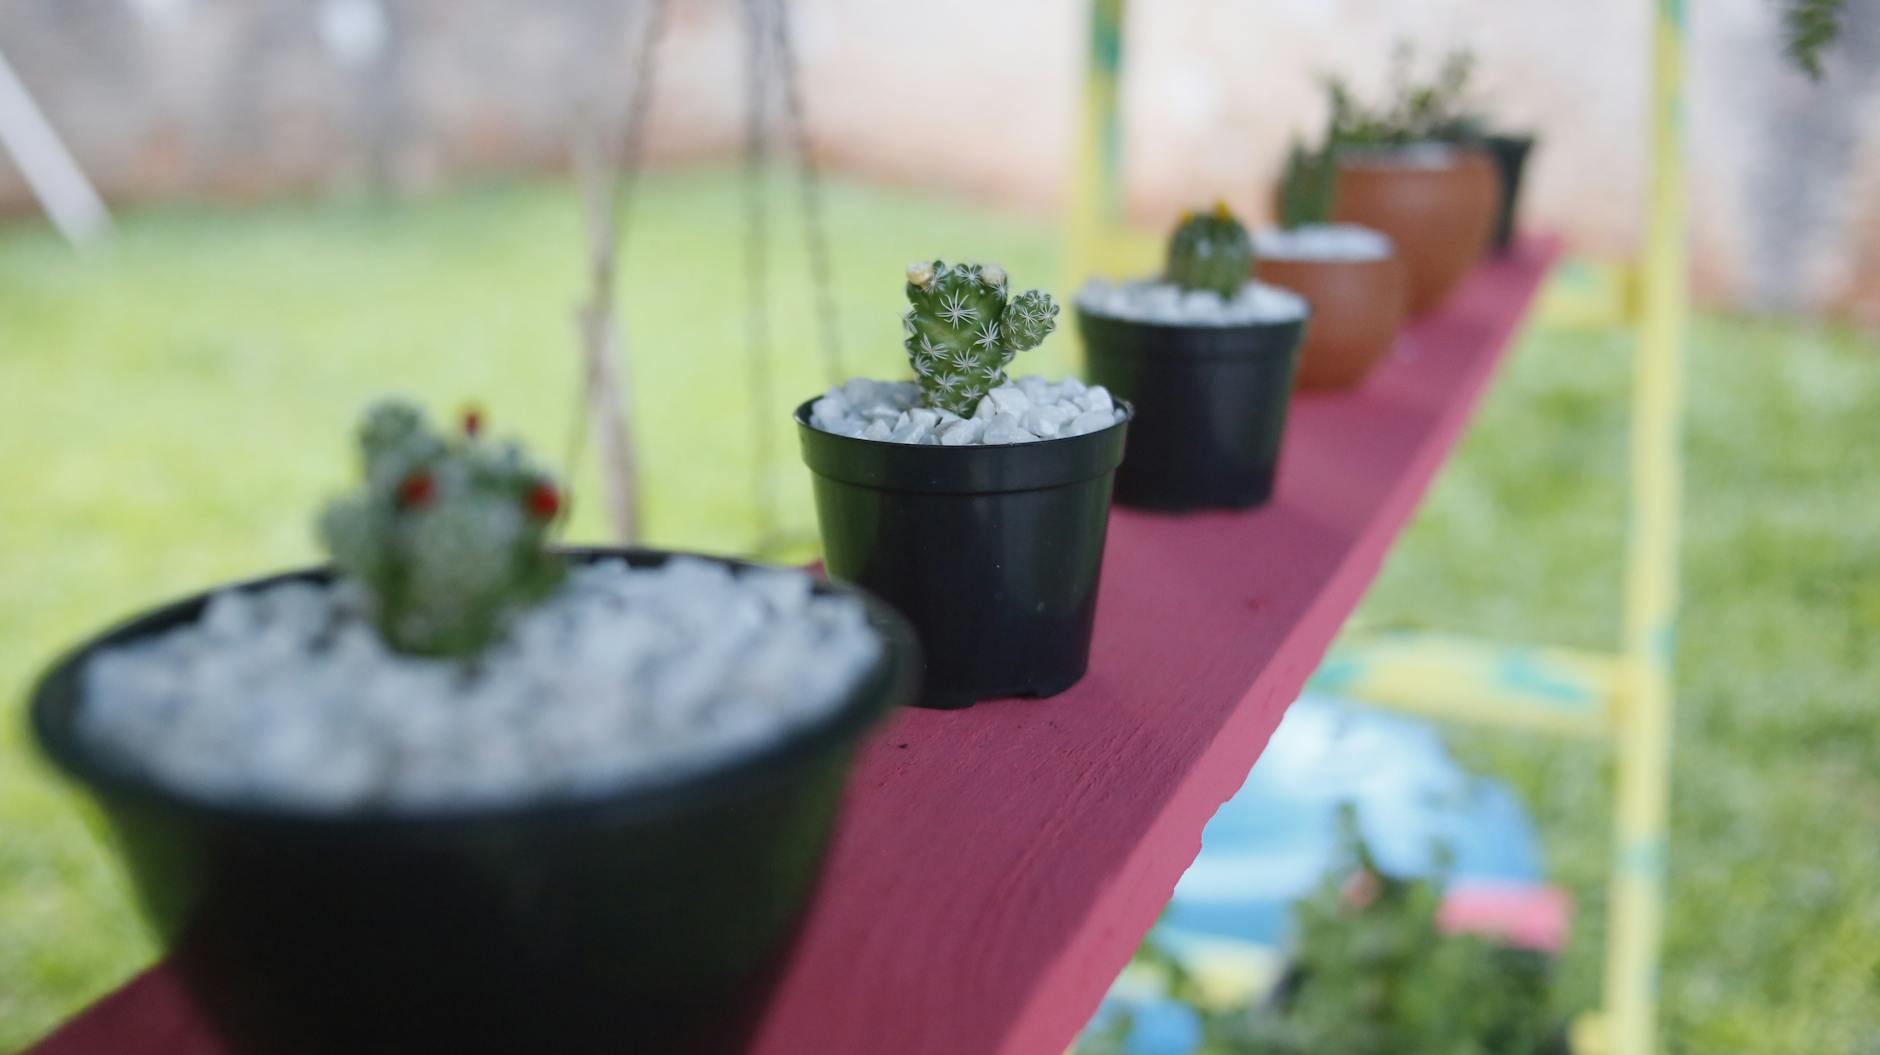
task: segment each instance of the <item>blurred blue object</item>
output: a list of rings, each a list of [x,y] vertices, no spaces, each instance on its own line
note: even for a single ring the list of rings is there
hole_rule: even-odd
[[[1450,879],[1463,882],[1540,883],[1545,867],[1534,826],[1513,789],[1502,781],[1468,774],[1449,755],[1434,724],[1330,698],[1307,696],[1291,707],[1243,787],[1221,808],[1205,830],[1201,852],[1176,887],[1174,897],[1156,933],[1158,945],[1186,961],[1187,950],[1224,943],[1277,950],[1288,940],[1291,903],[1309,892],[1339,860],[1335,817],[1341,802],[1354,803],[1363,834],[1384,870],[1401,875],[1429,875],[1448,851]],[[1128,1055],[1187,1055],[1201,1040],[1194,1015],[1177,1003],[1112,994],[1105,1011],[1125,1006],[1134,1018]]]
[[[1278,946],[1285,940],[1290,903],[1308,892],[1337,861],[1335,813],[1346,800],[1357,806],[1361,829],[1382,867],[1394,874],[1421,875],[1433,871],[1445,846],[1451,856],[1452,880],[1539,882],[1545,872],[1536,833],[1517,795],[1502,781],[1467,774],[1449,755],[1435,726],[1427,722],[1321,697],[1305,697],[1291,707],[1245,784],[1217,813],[1204,832],[1202,851],[1179,883],[1163,925],[1174,939],[1192,935]]]
[[[1199,1014],[1192,1008],[1176,1001],[1164,999],[1151,1000],[1133,999],[1113,995],[1105,1000],[1092,1020],[1089,1028],[1102,1029],[1114,1025],[1116,1017],[1126,1008],[1132,1019],[1126,1045],[1126,1055],[1192,1055],[1205,1038]]]

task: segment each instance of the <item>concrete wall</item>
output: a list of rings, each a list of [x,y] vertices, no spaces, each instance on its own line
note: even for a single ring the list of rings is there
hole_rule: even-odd
[[[379,181],[419,192],[460,176],[562,165],[570,121],[583,104],[617,105],[633,72],[643,0],[51,0],[0,2],[0,45],[92,174],[115,200],[183,195],[241,198]],[[1429,53],[1466,43],[1481,53],[1480,87],[1505,122],[1536,128],[1546,142],[1534,169],[1529,216],[1592,252],[1628,253],[1640,227],[1649,0],[1136,0],[1127,24],[1125,107],[1131,210],[1154,222],[1191,202],[1221,196],[1259,212],[1288,134],[1321,124],[1317,74],[1336,71],[1375,85],[1394,41],[1409,38]],[[1708,294],[1766,307],[1840,310],[1880,323],[1880,0],[1852,0],[1851,32],[1826,85],[1817,87],[1780,66],[1773,0],[1694,0],[1690,125],[1699,284]],[[1061,203],[1073,142],[1084,19],[1082,0],[951,0],[945,11],[888,0],[793,0],[800,61],[818,155],[845,171],[1045,208]],[[672,0],[673,21],[661,47],[650,145],[659,163],[736,154],[743,138],[742,15],[736,0]],[[0,161],[0,209],[30,204],[17,173]]]

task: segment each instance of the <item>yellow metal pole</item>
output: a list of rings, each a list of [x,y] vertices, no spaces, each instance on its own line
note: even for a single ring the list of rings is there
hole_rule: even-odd
[[[1652,168],[1648,195],[1641,323],[1633,400],[1630,479],[1632,520],[1627,557],[1622,677],[1616,715],[1617,792],[1602,1039],[1609,1055],[1648,1055],[1654,1050],[1665,887],[1679,534],[1682,363],[1687,321],[1687,258],[1683,139],[1683,48],[1686,24],[1685,0],[1658,0],[1654,31],[1651,110]]]
[[[1608,739],[1613,731],[1612,705],[1627,667],[1618,656],[1558,648],[1519,645],[1427,631],[1406,631],[1370,636],[1332,651],[1308,683],[1308,691],[1327,693],[1438,719],[1500,725],[1562,736]]]
[[[1107,264],[1108,245],[1121,221],[1121,130],[1118,109],[1124,0],[1091,0],[1082,115],[1069,210],[1063,283],[1065,293],[1073,292],[1092,271]]]

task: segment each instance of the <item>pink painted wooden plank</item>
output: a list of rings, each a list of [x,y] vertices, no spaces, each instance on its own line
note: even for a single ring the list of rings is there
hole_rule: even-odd
[[[206,1027],[177,977],[160,963],[136,977],[43,1040],[28,1055],[233,1055]]]
[[[1201,828],[1243,780],[1281,717],[1364,590],[1465,423],[1555,253],[1552,243],[1531,243],[1475,272],[1443,309],[1407,332],[1391,362],[1357,393],[1301,397],[1294,406],[1276,499],[1261,511],[1170,517],[1118,511],[1112,521],[1091,671],[1076,688],[1054,699],[1002,701],[956,712],[905,710],[873,738],[857,763],[825,883],[754,1051],[761,1055],[1060,1055],[1173,892],[1173,884],[1199,850]],[[222,1055],[189,1016],[185,999],[159,965],[45,1041],[38,1055]]]
[[[1439,924],[1446,933],[1468,933],[1483,936],[1508,947],[1556,954],[1563,950],[1570,930],[1572,899],[1564,890],[1550,886],[1519,883],[1474,881],[1459,883],[1447,889],[1439,914]]]

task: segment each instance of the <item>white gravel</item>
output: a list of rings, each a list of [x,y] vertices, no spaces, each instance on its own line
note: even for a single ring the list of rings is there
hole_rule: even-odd
[[[1388,259],[1393,253],[1393,243],[1387,235],[1364,226],[1344,224],[1313,224],[1290,229],[1267,229],[1256,232],[1254,242],[1256,258],[1287,261],[1340,262],[1361,262]]]
[[[1077,306],[1090,314],[1149,324],[1229,327],[1304,319],[1308,308],[1304,299],[1289,291],[1253,280],[1245,283],[1231,299],[1209,290],[1188,291],[1159,279],[1115,283],[1094,277],[1078,292]]]
[[[1453,144],[1438,142],[1422,142],[1393,146],[1371,147],[1345,147],[1339,153],[1339,164],[1363,167],[1403,167],[1423,169],[1446,169],[1457,163],[1459,151]]]
[[[980,402],[971,418],[920,405],[920,389],[916,382],[880,382],[857,377],[830,391],[813,403],[810,423],[824,431],[865,439],[912,444],[955,446],[992,446],[1068,437],[1094,432],[1122,421],[1125,415],[1103,386],[1087,386],[1073,377],[1055,383],[1029,375],[992,390]]]
[[[749,751],[831,711],[883,647],[855,598],[814,595],[806,572],[767,568],[734,575],[724,565],[677,557],[658,569],[630,569],[623,560],[574,566],[557,595],[518,618],[507,635],[472,664],[392,654],[364,620],[352,587],[296,583],[217,594],[197,623],[98,655],[85,669],[81,735],[167,786],[213,797],[235,796],[333,812],[381,807],[397,811],[556,798],[671,777]]]

